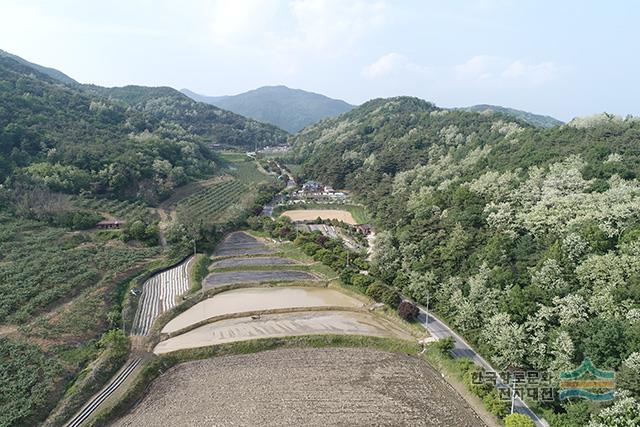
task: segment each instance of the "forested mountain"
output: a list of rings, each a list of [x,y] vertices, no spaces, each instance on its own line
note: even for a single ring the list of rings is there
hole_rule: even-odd
[[[322,95],[297,89],[292,89],[285,86],[267,86],[233,96],[227,96],[211,97],[197,94],[186,89],[182,89],[182,92],[197,101],[208,103],[263,122],[273,124],[289,132],[294,133],[311,124],[328,117],[333,117],[350,110],[355,107],[341,100],[332,99]]]
[[[286,133],[275,126],[255,121],[229,111],[201,102],[196,102],[173,88],[165,87],[154,87],[130,86],[111,88],[92,86],[89,90],[106,97],[115,102],[121,101],[139,111],[147,122],[158,124],[163,121],[175,123],[188,132],[202,137],[204,141],[226,146],[253,150],[257,147],[284,144],[286,140]]]
[[[564,124],[565,123],[550,116],[536,114],[525,111],[499,106],[483,104],[460,108],[463,110],[482,113],[490,113],[494,112],[506,115],[522,121],[537,127],[548,128]]]
[[[348,187],[372,210],[379,233],[375,242],[374,275],[424,304],[428,296],[436,311],[480,349],[498,368],[521,367],[559,372],[574,368],[587,356],[600,368],[617,370],[617,386],[640,397],[640,159],[640,120],[604,115],[576,120],[562,126],[542,130],[503,115],[489,115],[459,110],[444,110],[417,98],[375,99],[340,117],[311,126],[293,138],[295,157],[302,163],[304,174],[337,187]],[[554,425],[583,426],[597,407],[583,402],[557,402],[547,405],[547,418]]]
[[[138,87],[108,88],[80,85],[66,85],[11,58],[0,56],[0,178],[1,182],[14,172],[16,177],[34,183],[45,183],[51,190],[72,193],[83,191],[127,198],[141,197],[151,202],[163,197],[173,188],[195,178],[212,172],[214,156],[210,148],[213,143],[250,148],[284,142],[286,133],[274,127],[259,123],[209,105],[195,102],[171,88],[152,88]]]
[[[4,57],[13,59],[21,64],[33,69],[54,79],[66,84],[77,84],[77,81],[76,81],[62,72],[58,70],[33,63],[29,62],[18,56],[2,50],[0,48],[0,57]]]

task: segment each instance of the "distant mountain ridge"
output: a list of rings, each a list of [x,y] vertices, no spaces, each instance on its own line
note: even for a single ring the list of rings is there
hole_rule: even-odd
[[[459,108],[466,111],[482,113],[487,112],[494,112],[501,113],[520,120],[536,127],[545,128],[549,128],[563,124],[565,123],[551,116],[535,114],[530,112],[506,107],[484,104],[481,104],[472,106]]]
[[[14,60],[23,65],[27,66],[36,70],[45,75],[66,84],[78,84],[78,82],[62,72],[58,70],[51,68],[32,63],[20,57],[7,52],[0,49],[0,57],[10,58]]]
[[[181,92],[193,99],[200,102],[204,102],[262,122],[273,124],[291,133],[297,132],[307,126],[323,119],[336,116],[351,110],[354,106],[344,101],[330,98],[323,95],[298,89],[292,89],[281,85],[279,86],[266,86],[233,96],[206,96],[195,93],[187,89],[182,89]]]

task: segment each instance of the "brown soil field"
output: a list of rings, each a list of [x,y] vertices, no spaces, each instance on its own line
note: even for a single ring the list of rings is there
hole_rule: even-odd
[[[237,271],[215,272],[208,275],[202,282],[202,287],[205,291],[216,287],[233,284],[244,283],[281,282],[292,281],[305,282],[322,280],[321,278],[309,272],[297,270],[256,270],[242,271]]]
[[[259,266],[286,265],[296,264],[297,262],[291,259],[279,257],[247,257],[245,258],[229,258],[218,261],[211,264],[210,269],[230,267],[243,267],[248,266],[252,267]]]
[[[324,307],[344,307],[355,308],[364,306],[362,302],[336,290],[323,288],[285,287],[277,287],[275,288],[247,288],[232,290],[220,293],[197,304],[177,316],[164,326],[162,333],[171,333],[213,317],[222,316],[238,313],[246,313],[260,311],[293,308]]]
[[[335,219],[353,225],[357,224],[350,212],[343,210],[317,209],[318,210],[311,209],[306,210],[289,210],[282,213],[283,216],[287,216],[293,221],[313,221],[319,217],[324,220],[328,220]]]
[[[185,363],[172,368],[153,383],[147,394],[131,412],[115,422],[117,426],[140,426],[145,427],[175,425],[203,426],[207,425],[264,426],[355,426],[399,426],[403,425],[473,427],[485,425],[468,405],[437,372],[421,359],[405,355],[360,348],[335,348],[331,349],[284,349],[237,356],[227,356]]]
[[[244,232],[232,232],[217,246],[213,254],[214,257],[219,257],[255,255],[269,255],[273,253],[273,249],[269,248],[263,241],[252,236]]]
[[[263,315],[258,318],[246,317],[223,320],[202,326],[159,343],[154,349],[154,353],[161,354],[188,348],[195,348],[253,339],[322,334],[363,335],[367,336],[388,337],[410,340],[415,339],[401,328],[368,313],[341,311],[323,311],[319,312],[304,312],[280,314]]]

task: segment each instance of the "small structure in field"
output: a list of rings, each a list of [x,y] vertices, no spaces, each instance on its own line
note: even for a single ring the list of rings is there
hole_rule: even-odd
[[[367,235],[371,234],[372,230],[371,226],[368,224],[358,224],[354,226],[354,227],[357,232],[363,234],[363,235]]]
[[[320,192],[324,189],[323,185],[318,182],[314,181],[307,181],[307,182],[303,184],[302,191],[307,193]]]
[[[120,229],[126,223],[125,221],[115,220],[104,220],[97,223],[96,226],[99,229]]]

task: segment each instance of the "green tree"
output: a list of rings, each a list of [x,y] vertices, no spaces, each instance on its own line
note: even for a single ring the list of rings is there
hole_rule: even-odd
[[[535,427],[534,421],[529,417],[525,415],[521,414],[514,413],[509,415],[505,417],[505,427]]]

